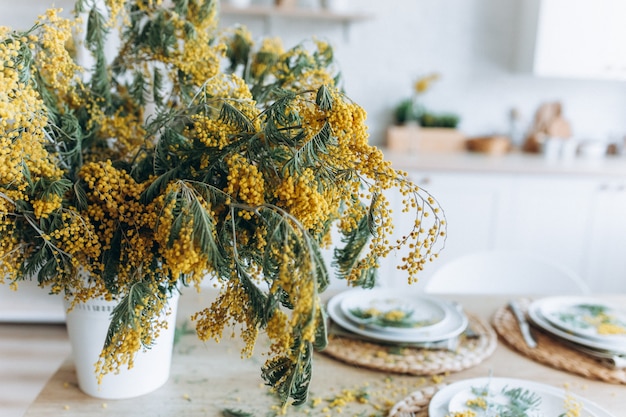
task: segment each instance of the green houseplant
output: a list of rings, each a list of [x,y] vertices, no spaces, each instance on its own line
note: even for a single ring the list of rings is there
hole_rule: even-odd
[[[453,152],[464,150],[465,137],[456,129],[461,118],[453,113],[436,113],[426,108],[420,97],[430,89],[432,84],[440,78],[439,74],[433,73],[421,77],[414,83],[412,96],[399,102],[393,111],[393,124],[387,130],[387,145],[390,149],[400,151],[437,152]]]
[[[453,113],[435,113],[428,110],[420,100],[421,96],[430,90],[432,84],[437,81],[441,76],[437,73],[433,73],[421,77],[416,80],[413,86],[413,93],[412,97],[404,99],[394,108],[394,122],[398,125],[404,125],[412,123],[416,123],[425,128],[456,128],[460,120],[459,116]]]
[[[80,42],[72,44],[75,22],[63,19],[52,9],[24,34],[2,28],[0,51],[0,142],[0,255],[3,280],[14,286],[33,277],[52,293],[61,293],[74,304],[97,297],[118,300],[96,372],[103,374],[131,364],[137,351],[152,344],[161,324],[157,318],[169,295],[183,285],[198,285],[204,279],[220,283],[220,295],[211,305],[194,316],[199,337],[220,339],[226,326],[239,325],[249,355],[261,329],[272,341],[262,375],[284,402],[302,403],[307,395],[313,351],[326,345],[325,319],[319,295],[328,287],[329,274],[319,249],[335,245],[335,273],[353,286],[372,287],[379,258],[402,246],[411,248],[401,266],[411,280],[440,249],[445,230],[444,218],[434,199],[385,162],[380,150],[368,144],[365,112],[340,90],[331,47],[320,41],[284,50],[279,41],[269,39],[256,46],[245,28],[235,28],[221,32],[217,29],[218,4],[213,0],[132,1],[118,0],[78,0],[75,11],[87,22]],[[413,217],[412,227],[399,240],[390,240],[393,226],[386,193],[393,188],[404,195],[405,210]],[[119,33],[120,43],[113,58],[105,54],[107,37]],[[83,69],[74,58],[81,49],[93,57],[93,63]],[[339,229],[342,242],[331,242],[331,228]]]

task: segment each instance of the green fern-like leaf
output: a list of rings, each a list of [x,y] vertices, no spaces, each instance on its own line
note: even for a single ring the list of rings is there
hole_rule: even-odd
[[[312,167],[320,165],[319,162],[319,154],[329,154],[330,146],[336,143],[336,141],[333,137],[330,125],[326,122],[317,134],[315,135],[298,149],[290,160],[286,162],[285,169],[292,174],[301,173],[305,167]],[[331,173],[325,172],[329,179],[331,178]],[[318,171],[318,177],[320,173],[324,171]]]
[[[328,344],[327,318],[327,317],[325,308],[321,308],[318,310],[317,325],[315,332],[315,339],[313,345],[313,349],[320,351],[326,348]]]
[[[86,210],[88,207],[88,198],[85,190],[80,182],[75,182],[73,186],[74,198],[74,203],[77,209],[80,211]]]
[[[271,316],[271,311],[266,310],[267,307],[273,307],[273,305],[268,303],[268,296],[255,285],[251,277],[242,265],[238,263],[236,263],[237,274],[248,297],[250,311],[254,312],[257,325],[265,325]]]
[[[312,347],[310,343],[306,342],[302,349],[301,353],[297,354],[297,361],[292,361],[291,359],[283,357],[272,361],[262,369],[262,376],[268,384],[274,387],[279,398],[284,404],[290,396],[293,400],[293,405],[297,406],[305,403],[307,399],[308,389],[312,374]],[[294,344],[299,347],[300,341],[298,340]]]
[[[53,195],[60,196],[62,197],[72,186],[72,182],[64,178],[62,178],[51,182],[49,181],[39,180],[46,184],[42,184],[43,188],[43,197],[49,197]],[[37,185],[34,187],[37,188]]]
[[[220,115],[220,119],[227,123],[231,124],[237,127],[238,130],[242,130],[249,133],[254,130],[254,126],[252,122],[239,110],[233,106],[226,102],[224,102],[221,109]]]
[[[108,347],[113,341],[115,335],[120,333],[123,328],[130,326],[135,326],[136,322],[135,317],[136,307],[146,305],[146,300],[150,297],[155,297],[147,283],[141,281],[132,285],[127,295],[116,305],[111,314],[111,321],[105,338],[104,347]]]
[[[152,88],[152,98],[154,102],[158,107],[162,106],[164,102],[164,98],[162,94],[163,86],[163,74],[159,68],[155,67],[153,71]]]
[[[348,232],[344,232],[342,238],[343,247],[334,249],[334,258],[333,265],[338,269],[338,276],[344,279],[348,277],[353,269],[357,264],[362,253],[371,238],[370,226],[368,217],[364,216],[359,222],[356,228]]]
[[[145,98],[147,94],[148,90],[148,86],[144,74],[140,71],[135,71],[133,80],[130,87],[130,92],[131,96],[139,105],[143,106],[146,102]]]
[[[333,99],[328,88],[323,84],[318,90],[316,96],[316,103],[320,108],[320,109],[324,111],[328,111],[332,109],[333,103]]]
[[[116,278],[120,262],[120,258],[122,251],[122,232],[118,229],[114,234],[111,243],[111,249],[105,252],[103,257],[104,269],[102,276],[106,287],[113,294],[117,294]]]
[[[194,196],[191,202],[191,214],[194,220],[193,227],[193,232],[194,240],[198,241],[202,251],[207,257],[209,263],[216,266],[224,263],[223,257],[215,238],[215,222],[211,215],[201,204],[197,197]]]
[[[179,168],[173,168],[168,171],[163,173],[156,178],[143,192],[140,198],[143,203],[146,204],[154,200],[160,193],[164,191],[169,183],[173,180],[178,177],[179,173]]]

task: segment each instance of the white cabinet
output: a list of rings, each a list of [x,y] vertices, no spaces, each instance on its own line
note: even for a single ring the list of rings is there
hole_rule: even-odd
[[[622,0],[523,0],[522,7],[520,31],[520,41],[518,55],[520,69],[542,76],[574,78],[611,79],[626,80],[626,49],[623,44],[626,39],[626,2]]]
[[[509,200],[506,179],[494,175],[421,172],[408,172],[411,180],[432,194],[444,210],[447,224],[447,236],[444,249],[438,259],[433,262],[428,262],[418,278],[420,282],[414,285],[418,290],[424,281],[440,266],[447,261],[473,251],[493,249],[497,240],[499,218]],[[382,261],[381,276],[384,285],[399,286],[406,286],[407,278],[403,271],[399,271],[394,267],[399,264],[404,252],[399,252]],[[397,233],[404,233],[411,228],[411,219],[406,216],[394,217]],[[399,213],[399,206],[394,208],[394,213]]]
[[[605,179],[598,184],[593,203],[593,215],[590,229],[589,248],[585,258],[587,262],[585,275],[592,288],[600,292],[607,293],[615,292],[626,293],[626,179]]]
[[[626,179],[611,176],[508,173],[478,173],[412,170],[409,174],[415,182],[425,188],[437,198],[444,210],[448,221],[448,234],[446,246],[439,259],[427,266],[419,280],[426,280],[447,261],[468,253],[490,249],[511,249],[534,253],[554,260],[579,274],[589,285],[592,291],[601,293],[626,292]],[[398,260],[392,257],[386,263],[382,278],[387,285],[404,286],[406,278],[398,271],[390,270]]]
[[[584,178],[537,175],[509,175],[509,183],[511,199],[508,212],[502,214],[499,226],[500,238],[496,246],[500,248],[532,252],[549,257],[553,260],[567,266],[582,276],[584,275],[586,254],[590,224],[592,216],[592,207],[593,195],[597,188],[597,180]]]
[[[440,204],[444,211],[448,227],[446,245],[445,249],[442,253],[438,263],[457,257],[468,252],[468,248],[475,250],[484,250],[493,248],[497,241],[499,232],[497,225],[502,222],[500,218],[510,197],[506,179],[501,177],[479,174],[431,173],[413,173],[412,180],[417,184],[429,191]]]

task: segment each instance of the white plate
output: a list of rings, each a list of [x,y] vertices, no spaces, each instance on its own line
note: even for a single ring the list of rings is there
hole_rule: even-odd
[[[615,417],[598,405],[582,397],[569,393],[564,390],[548,385],[525,380],[508,378],[489,378],[485,377],[459,381],[445,387],[436,393],[431,400],[429,406],[429,417],[444,417],[450,414],[451,410],[459,411],[463,409],[465,401],[472,396],[471,388],[485,386],[489,381],[492,391],[498,391],[504,387],[513,388],[520,387],[531,391],[540,396],[542,400],[537,413],[529,415],[528,417],[555,417],[564,413],[564,400],[567,395],[582,405],[582,411],[580,417]]]
[[[550,297],[539,300],[538,305],[541,313],[545,319],[555,326],[563,330],[579,336],[604,342],[626,344],[626,334],[603,334],[598,332],[598,321],[602,319],[599,310],[607,315],[606,319],[611,323],[626,329],[626,311],[615,306],[612,306],[602,301],[589,297],[571,297],[563,296],[561,297]]]
[[[446,313],[447,318],[442,326],[437,326],[432,329],[425,329],[420,332],[411,332],[407,333],[397,332],[385,332],[372,329],[366,328],[351,321],[343,312],[341,308],[341,304],[344,298],[351,296],[353,291],[361,291],[359,290],[353,290],[340,293],[330,299],[327,305],[327,311],[330,318],[338,325],[351,332],[380,341],[399,343],[410,343],[431,342],[449,339],[457,336],[465,330],[468,324],[468,319],[453,303],[445,301],[440,302]]]
[[[543,316],[539,308],[541,299],[531,303],[528,309],[528,314],[531,321],[532,322],[546,331],[566,340],[585,346],[596,349],[611,351],[617,354],[626,355],[626,347],[624,344],[599,341],[575,335],[565,331],[553,325],[547,320]]]
[[[391,289],[373,289],[369,290],[351,290],[348,295],[341,300],[340,307],[345,316],[356,324],[378,331],[421,333],[432,330],[437,326],[443,326],[448,316],[446,309],[441,300],[421,295],[413,295]],[[360,317],[353,312],[358,311],[374,310],[382,314],[397,311],[402,311],[407,313],[409,321],[414,326],[408,327],[394,326],[392,321],[390,324],[374,323],[373,320]]]

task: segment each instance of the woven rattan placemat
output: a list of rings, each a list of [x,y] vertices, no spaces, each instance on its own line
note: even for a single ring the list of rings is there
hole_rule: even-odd
[[[328,345],[322,352],[334,358],[350,364],[381,371],[414,375],[434,375],[449,372],[457,372],[477,365],[493,353],[497,345],[497,335],[488,323],[475,316],[468,314],[469,326],[478,336],[474,337],[461,336],[458,347],[455,351],[418,348],[379,344],[373,342],[338,336],[330,336]]]
[[[537,342],[537,348],[530,348],[525,343],[513,313],[505,305],[497,310],[493,317],[492,322],[494,328],[507,345],[524,355],[536,361],[550,366],[557,369],[562,370],[588,378],[616,384],[626,384],[626,369],[612,369],[603,365],[600,361],[571,348],[546,332],[533,326],[533,335]],[[525,313],[531,300],[527,299],[519,299],[519,304]]]
[[[388,417],[403,417],[409,415],[415,417],[428,417],[428,410],[431,399],[438,391],[447,385],[443,383],[435,386],[429,386],[413,392],[394,405],[388,413]]]

